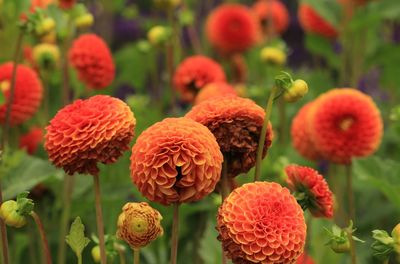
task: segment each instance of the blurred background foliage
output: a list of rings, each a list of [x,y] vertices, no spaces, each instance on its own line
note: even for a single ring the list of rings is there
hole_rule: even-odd
[[[355,222],[357,236],[367,242],[357,245],[360,263],[379,263],[371,256],[371,229],[391,230],[400,221],[400,116],[389,118],[393,108],[399,104],[400,64],[400,5],[398,0],[381,0],[371,2],[357,9],[351,19],[345,38],[351,35],[351,54],[356,62],[357,78],[355,85],[363,91],[371,95],[379,106],[385,122],[385,133],[381,147],[375,156],[354,161],[353,168],[357,217]],[[153,8],[151,0],[87,0],[82,1],[95,16],[94,31],[105,39],[112,49],[118,75],[110,88],[100,92],[125,99],[134,112],[137,119],[136,136],[151,125],[167,116],[177,115],[181,116],[189,109],[188,105],[180,104],[177,113],[168,108],[169,92],[164,49],[151,47],[145,40],[147,31],[154,25],[168,25],[166,15]],[[300,103],[287,105],[287,118],[284,125],[286,129],[281,137],[288,139],[282,144],[277,137],[262,168],[262,179],[273,179],[282,183],[284,166],[290,163],[317,166],[321,172],[327,174],[327,164],[313,164],[303,158],[293,150],[290,140],[290,121],[302,105],[324,92],[339,85],[340,81],[338,77],[343,67],[340,51],[344,40],[331,41],[315,35],[306,35],[300,28],[296,14],[298,1],[288,0],[284,1],[291,14],[290,28],[282,37],[289,49],[288,72],[309,82],[310,92]],[[32,192],[38,212],[42,217],[54,253],[57,249],[57,232],[60,214],[63,206],[60,194],[63,182],[63,172],[54,168],[48,161],[46,152],[42,149],[33,157],[18,149],[5,152],[1,174],[5,199],[13,198],[23,190],[29,190],[40,184],[40,188]],[[178,263],[221,263],[221,245],[216,239],[215,220],[217,206],[220,202],[219,195],[213,194],[202,201],[182,206]],[[100,166],[106,234],[115,234],[117,217],[123,204],[129,201],[145,201],[129,178],[129,151],[113,165]],[[267,95],[278,69],[266,66],[259,58],[261,45],[244,54],[249,74],[244,93],[263,107],[266,103]],[[20,13],[29,7],[29,0],[4,0],[0,15],[0,62],[10,61],[13,53],[17,32],[16,23]],[[93,205],[92,178],[80,175],[74,178],[75,186],[73,193],[72,218],[79,215],[85,225],[88,234],[95,233],[95,213]],[[314,219],[310,227],[308,251],[318,263],[349,263],[349,256],[335,254],[326,246],[327,234],[323,227],[330,227],[332,222]],[[11,257],[14,263],[33,263],[40,253],[37,243],[29,243],[38,236],[31,224],[21,230],[9,229]],[[164,217],[162,224],[167,233],[142,251],[143,263],[159,264],[168,263],[170,230],[172,219],[172,209],[151,203]],[[221,2],[214,0],[199,1],[187,0],[182,10],[187,11],[186,16],[193,16],[193,26],[199,37],[203,53],[218,59],[218,55],[212,50],[204,37],[204,21],[209,11]],[[305,0],[334,25],[341,25],[340,8],[336,1],[322,0]],[[50,95],[50,117],[61,107],[60,90],[60,73],[56,72],[46,81]],[[188,27],[182,27],[178,36],[182,46],[175,54],[175,63],[194,53],[188,38]],[[38,115],[22,126],[14,128],[12,133],[14,141],[33,124],[44,124],[42,116]],[[73,76],[72,86],[76,95],[84,96],[82,84]],[[271,122],[277,129],[279,122],[278,111],[274,109]],[[252,181],[251,172],[238,178],[240,183]],[[85,263],[92,263],[90,249],[85,249],[84,254]],[[344,177],[343,168],[337,167],[334,177]],[[75,263],[73,252],[68,252],[68,263]],[[52,15],[57,22],[61,21],[60,14],[53,10]],[[156,100],[153,95],[155,89],[162,93]],[[131,255],[127,253],[128,262],[132,262]],[[224,64],[229,77],[230,68]],[[59,22],[57,30],[64,30]],[[249,0],[240,3],[253,4]],[[95,245],[91,241],[89,248]]]

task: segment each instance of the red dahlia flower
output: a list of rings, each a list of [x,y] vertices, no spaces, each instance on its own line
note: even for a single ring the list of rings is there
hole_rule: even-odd
[[[246,184],[236,189],[225,199],[218,212],[217,221],[218,238],[222,243],[225,254],[231,259],[234,264],[269,263],[294,263],[303,251],[306,237],[306,226],[303,211],[289,191],[276,183],[264,182],[255,182]]]
[[[131,162],[131,179],[145,197],[152,201],[167,205],[174,203],[179,203],[195,201],[199,200],[213,191],[220,178],[223,157],[214,136],[206,127],[188,118],[168,118],[151,126],[140,135],[132,149]]]
[[[45,146],[50,159],[57,167],[61,167],[69,174],[74,174],[75,172],[96,175],[99,171],[97,165],[97,161],[106,164],[115,162],[122,154],[125,151],[129,149],[129,144],[134,136],[134,130],[136,123],[134,116],[130,109],[123,101],[109,96],[101,95],[97,95],[85,100],[78,100],[60,110],[50,122],[46,129],[47,130]]]
[[[322,156],[328,160],[338,163],[349,164],[352,157],[364,157],[370,155],[377,150],[380,144],[383,132],[383,122],[379,110],[371,98],[367,95],[357,90],[348,88],[334,89],[321,95],[313,104],[314,104],[310,114],[310,124],[311,137]]]
[[[29,67],[22,65],[18,65],[17,68],[14,98],[11,106],[10,121],[10,125],[17,125],[23,123],[34,115],[37,111],[41,103],[43,91],[42,85],[36,73]],[[0,90],[6,98],[4,103],[0,105],[0,122],[5,123],[6,110],[9,98],[13,67],[13,63],[6,63],[1,65],[0,66]]]
[[[215,136],[228,165],[228,176],[234,177],[241,173],[246,173],[255,165],[257,148],[260,135],[263,124],[265,114],[264,110],[251,100],[235,96],[227,96],[225,97],[218,97],[207,100],[193,107],[191,111],[186,114],[186,117],[190,118],[206,126]],[[272,141],[272,128],[270,125],[267,131],[263,156],[265,156]]]
[[[317,160],[321,159],[321,155],[318,151],[317,147],[315,146],[310,134],[309,127],[309,117],[310,109],[312,106],[312,102],[305,105],[301,108],[293,119],[291,127],[291,134],[293,147],[305,158],[311,160]]]
[[[294,165],[290,165],[285,168],[285,171],[288,177],[287,180],[288,185],[291,190],[296,193],[297,196],[304,196],[299,199],[299,203],[302,205],[303,209],[309,209],[311,213],[314,217],[320,217],[333,218],[333,197],[328,185],[324,178],[315,170],[311,168],[303,166]]]
[[[231,95],[237,95],[237,93],[235,90],[232,86],[225,82],[214,82],[208,84],[202,89],[200,91],[196,97],[195,100],[194,104],[198,104],[204,101],[215,97]]]
[[[260,29],[256,18],[251,11],[246,6],[238,4],[223,4],[213,10],[207,19],[206,31],[209,42],[218,49],[221,53],[228,54],[242,52],[256,44],[260,37]]]
[[[173,77],[173,81],[175,89],[179,92],[182,99],[187,102],[192,102],[199,91],[201,89],[206,85],[213,82],[225,82],[226,79],[225,74],[221,66],[215,61],[209,58],[204,56],[199,55],[187,58],[178,65]]]
[[[296,264],[315,264],[314,260],[308,255],[304,252],[303,252],[297,260]]]
[[[306,4],[301,4],[299,8],[298,13],[299,21],[301,25],[306,32],[315,34],[323,36],[327,38],[337,38],[338,32],[333,25],[332,25],[318,14],[312,7]]]
[[[23,135],[19,138],[19,147],[20,149],[24,149],[28,152],[27,153],[31,155],[36,152],[36,151],[38,147],[43,141],[43,132],[42,128],[38,127],[32,127],[29,132]]]
[[[94,34],[84,34],[74,41],[69,51],[69,58],[71,63],[78,73],[79,79],[91,88],[96,89],[101,89],[111,84],[115,75],[115,68],[113,59],[110,51],[105,42],[101,38]]]
[[[289,14],[285,6],[281,1],[277,0],[259,0],[254,4],[252,8],[257,17],[262,28],[265,33],[268,33],[268,27],[271,25],[273,29],[274,33],[282,33],[288,28],[289,24]]]
[[[59,0],[59,4],[60,8],[65,9],[70,9],[75,5],[76,1],[77,0]]]

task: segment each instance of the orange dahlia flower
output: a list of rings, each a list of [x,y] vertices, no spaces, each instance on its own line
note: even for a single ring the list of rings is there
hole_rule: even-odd
[[[227,54],[242,52],[256,44],[260,37],[260,28],[256,18],[249,8],[240,4],[222,4],[211,12],[207,19],[206,28],[206,32],[209,42],[222,53]]]
[[[314,217],[320,217],[333,218],[333,195],[327,183],[323,177],[315,170],[311,168],[303,166],[293,165],[289,165],[284,169],[288,177],[287,179],[287,183],[290,189],[297,194],[301,194],[301,196],[305,196],[300,198],[299,203],[302,205],[303,209],[309,209],[311,213]]]
[[[147,245],[158,237],[163,235],[163,229],[160,223],[162,217],[160,213],[155,209],[151,207],[148,203],[144,202],[138,203],[127,203],[123,206],[122,211],[118,218],[117,227],[117,237],[125,241],[129,244],[132,249],[138,249],[143,247]]]
[[[77,0],[60,0],[58,1],[60,8],[65,9],[70,9],[75,5],[76,1]]]
[[[23,123],[34,115],[37,111],[40,105],[42,99],[43,91],[42,85],[36,73],[29,67],[22,65],[18,65],[17,68],[14,99],[11,106],[10,121],[10,125],[17,125]],[[0,92],[2,92],[5,98],[5,102],[0,105],[0,124],[5,122],[7,108],[10,92],[11,81],[13,69],[13,63],[6,63],[1,65],[0,66]]]
[[[226,79],[225,74],[221,66],[215,61],[209,58],[204,56],[199,55],[189,57],[180,63],[175,72],[173,78],[173,82],[175,89],[179,92],[183,101],[192,102],[199,91],[201,89],[206,85],[213,82],[225,82]]]
[[[273,29],[274,33],[282,33],[288,28],[289,24],[289,14],[285,6],[281,1],[277,0],[260,0],[253,5],[252,9],[258,18],[260,24],[264,32],[268,34],[268,27],[271,25]]]
[[[227,83],[225,82],[215,82],[207,84],[203,89],[200,90],[195,99],[195,100],[194,104],[198,104],[202,102],[211,98],[222,96],[231,95],[237,95],[237,93],[233,87]]]
[[[306,4],[300,4],[298,12],[299,21],[302,27],[306,32],[315,34],[323,36],[327,38],[337,38],[338,32],[336,28],[323,18],[310,6]]]
[[[309,115],[312,102],[306,104],[298,111],[296,115],[293,119],[291,127],[291,134],[293,147],[305,158],[311,160],[317,160],[321,159],[321,155],[318,151],[317,147],[315,146],[310,134],[308,122],[309,120]]]
[[[251,100],[235,96],[228,96],[226,97],[218,97],[207,100],[193,107],[191,111],[186,114],[186,117],[190,118],[206,126],[215,136],[228,165],[228,176],[234,177],[241,173],[246,173],[255,165],[257,148],[260,135],[263,124],[265,114],[264,110]],[[272,142],[272,127],[270,125],[267,131],[263,155],[265,156]]]
[[[297,260],[296,264],[315,264],[315,263],[311,256],[307,255],[304,251]]]
[[[383,122],[379,110],[371,98],[367,95],[357,90],[348,88],[334,89],[320,96],[314,103],[310,115],[310,130],[315,146],[318,146],[318,151],[328,160],[338,163],[349,164],[352,157],[362,157],[370,155],[377,150],[380,144],[383,132]]]
[[[246,184],[236,189],[225,199],[218,212],[217,221],[218,238],[221,242],[225,253],[235,264],[266,263],[294,263],[303,251],[306,237],[306,226],[303,211],[289,191],[276,183],[266,182],[256,182]]]
[[[73,42],[72,46],[69,51],[69,58],[71,63],[78,73],[79,79],[91,88],[96,89],[101,89],[111,84],[115,75],[115,68],[113,59],[110,51],[105,42],[101,38],[94,34],[83,34]]]
[[[116,98],[104,95],[97,95],[85,100],[78,100],[60,110],[50,122],[46,129],[45,142],[45,148],[47,151],[50,159],[57,167],[61,167],[69,174],[80,173],[96,175],[99,171],[97,165],[97,161],[106,164],[115,162],[122,154],[125,151],[129,149],[129,144],[134,136],[134,130],[136,123],[135,117],[128,106],[122,101]]]
[[[223,157],[214,136],[206,127],[188,118],[168,118],[151,126],[140,135],[132,149],[131,162],[131,178],[133,182],[144,196],[150,200],[166,205],[200,200],[214,190],[216,184],[220,178]]]
[[[38,127],[32,127],[29,132],[23,135],[19,138],[19,147],[20,149],[24,149],[28,152],[27,153],[33,155],[31,154],[35,153],[38,147],[42,142],[44,138],[43,137],[43,132],[42,128]]]

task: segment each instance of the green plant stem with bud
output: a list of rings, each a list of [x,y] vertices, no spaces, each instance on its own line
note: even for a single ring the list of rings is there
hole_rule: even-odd
[[[134,250],[133,248],[134,258],[134,262],[132,263],[136,264],[140,264],[140,250],[139,248],[135,248]]]
[[[174,203],[173,206],[173,221],[172,225],[171,244],[171,257],[170,264],[177,264],[178,243],[179,237],[179,203]]]
[[[33,211],[30,214],[34,220],[38,228],[38,229],[40,236],[41,239],[43,252],[45,256],[47,264],[51,264],[52,262],[51,255],[49,247],[48,242],[44,228],[39,216]]]
[[[348,218],[354,222],[355,222],[355,212],[354,199],[352,177],[352,168],[351,164],[347,164],[349,165],[345,165],[346,175],[347,184],[348,212]]]
[[[264,121],[259,140],[258,145],[258,147],[256,157],[255,173],[254,177],[254,181],[258,181],[260,179],[261,169],[262,153],[263,155],[264,146],[266,138],[266,134],[271,114],[272,110],[273,103],[276,95],[277,95],[278,89],[275,85],[271,91],[268,100],[267,105],[265,109],[265,116]]]
[[[107,262],[106,251],[105,247],[104,226],[102,213],[101,200],[100,183],[98,174],[94,174],[96,175],[93,175],[94,183],[95,198],[96,216],[98,234],[100,250],[101,262],[101,264],[106,264]]]
[[[1,140],[0,145],[1,157],[4,153],[5,147],[8,142],[9,131],[11,115],[11,107],[14,100],[17,69],[18,64],[23,42],[25,31],[20,29],[17,39],[15,51],[13,59],[13,66],[11,82],[10,87],[10,91],[6,108],[5,120]],[[0,222],[1,236],[2,242],[2,246],[3,264],[9,264],[9,253],[8,244],[7,231],[5,223],[1,219]],[[1,182],[0,183],[0,205],[3,201],[3,198]],[[0,156],[0,163],[2,159]]]
[[[352,264],[356,264],[357,263],[356,254],[355,245],[352,233],[353,232],[351,228],[352,227],[350,227],[346,229],[347,236],[350,243],[350,248],[351,262]]]

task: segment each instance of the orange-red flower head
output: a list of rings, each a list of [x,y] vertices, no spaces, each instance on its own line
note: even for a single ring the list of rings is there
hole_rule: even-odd
[[[60,7],[60,8],[65,9],[70,9],[75,5],[76,1],[77,0],[59,0],[58,3]]]
[[[263,124],[265,114],[264,110],[251,100],[235,96],[227,96],[225,97],[218,97],[207,100],[193,107],[191,111],[186,114],[186,117],[190,118],[206,126],[215,136],[228,165],[228,176],[234,177],[241,173],[245,173],[255,165],[257,148],[260,135]],[[272,129],[270,125],[266,134],[266,138],[263,155],[265,156],[272,141]]]
[[[231,95],[237,95],[236,91],[232,86],[225,82],[214,82],[208,84],[202,89],[200,91],[196,96],[194,104],[198,104],[204,101],[215,97]]]
[[[187,102],[192,102],[199,91],[201,89],[206,85],[213,82],[225,82],[226,79],[225,74],[221,66],[215,61],[205,56],[198,55],[196,56],[189,57],[182,61],[178,66],[174,74],[173,81],[175,89],[178,91],[182,99]]]
[[[117,227],[117,238],[124,240],[129,244],[132,249],[138,249],[143,247],[147,245],[158,237],[163,235],[163,229],[160,223],[162,219],[161,215],[156,209],[152,208],[149,204],[145,202],[139,203],[127,203],[123,206],[122,211],[118,218]]]
[[[306,237],[306,226],[303,211],[289,191],[276,183],[266,182],[256,182],[246,184],[236,189],[225,199],[218,212],[217,221],[217,228],[219,232],[218,238],[222,243],[223,248],[228,258],[232,259],[234,264],[267,263],[294,263],[303,251]]]
[[[34,115],[37,111],[40,105],[42,99],[43,91],[42,85],[36,73],[29,67],[22,65],[18,65],[17,68],[15,88],[15,92],[11,107],[10,120],[10,125],[17,125],[23,123]],[[0,66],[0,90],[6,98],[4,103],[0,105],[0,123],[4,123],[6,116],[6,110],[9,99],[13,67],[13,63],[6,63],[1,65]]]
[[[115,75],[115,68],[113,59],[110,51],[105,42],[101,38],[94,34],[84,34],[74,41],[70,50],[69,51],[69,58],[72,65],[78,72],[79,79],[91,88],[96,89],[101,89],[111,84]]]
[[[297,113],[292,122],[291,129],[292,144],[295,149],[305,158],[311,160],[317,160],[321,159],[321,154],[320,154],[311,137],[309,123],[309,115],[312,102],[310,102],[303,106]]]
[[[268,33],[270,26],[273,29],[274,33],[282,34],[289,26],[289,14],[285,6],[281,1],[277,0],[259,0],[254,4],[252,8],[257,17],[262,28],[265,33]]]
[[[136,123],[135,117],[128,106],[122,101],[116,98],[104,95],[97,95],[85,100],[78,100],[60,110],[50,122],[47,128],[45,147],[48,153],[50,159],[57,167],[61,167],[69,174],[79,173],[96,175],[99,170],[97,166],[97,161],[106,164],[115,162],[122,154],[125,151],[129,149],[129,144],[134,136],[134,130]]]
[[[214,190],[215,186],[220,178],[223,157],[213,134],[204,126],[188,118],[168,118],[151,126],[140,135],[132,149],[131,162],[131,179],[145,197],[152,201],[167,205],[174,203],[180,203],[200,200]]]
[[[320,217],[333,218],[333,195],[327,183],[323,177],[315,170],[311,168],[303,166],[293,165],[289,165],[284,169],[288,177],[287,179],[287,183],[290,189],[294,192],[301,195],[299,202],[304,209],[309,209],[312,215],[316,217]]]
[[[260,37],[260,28],[256,18],[249,8],[243,5],[237,4],[222,4],[211,12],[207,20],[206,27],[206,31],[209,42],[222,53],[227,54],[242,52],[256,44]]]
[[[310,6],[306,4],[300,4],[298,12],[299,21],[302,27],[306,32],[315,34],[323,36],[327,38],[337,38],[338,32],[336,28],[323,18]]]
[[[377,150],[380,144],[383,132],[383,122],[379,110],[371,98],[367,95],[357,90],[348,88],[334,89],[321,95],[313,104],[310,115],[310,124],[311,137],[320,152],[325,159],[338,163],[350,164],[352,157],[362,157],[370,155]]]
[[[306,252],[303,252],[298,259],[297,258],[296,264],[315,264],[315,263],[311,256],[307,255]]]
[[[24,149],[28,152],[27,153],[33,155],[31,154],[35,153],[38,147],[43,141],[44,137],[43,136],[43,132],[42,128],[38,127],[32,127],[29,132],[23,135],[19,138],[19,147],[20,149]]]

